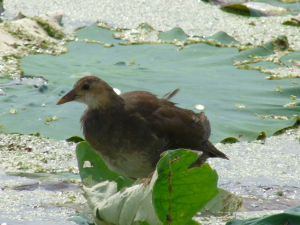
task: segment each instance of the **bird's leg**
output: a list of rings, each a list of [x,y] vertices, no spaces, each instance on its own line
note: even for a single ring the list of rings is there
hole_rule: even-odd
[[[194,167],[201,167],[201,165],[203,165],[206,161],[208,157],[209,156],[201,151],[189,150],[198,154],[198,159],[190,165],[188,169],[190,169]]]

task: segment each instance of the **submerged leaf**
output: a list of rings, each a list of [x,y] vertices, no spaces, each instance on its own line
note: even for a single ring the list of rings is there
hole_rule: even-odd
[[[248,7],[244,5],[240,4],[232,4],[230,5],[222,6],[221,9],[222,10],[227,12],[236,14],[246,16],[251,16],[251,13]]]
[[[291,18],[291,20],[284,21],[282,24],[284,25],[295,26],[299,27],[300,25],[300,21],[299,20],[295,18]]]
[[[217,1],[213,0],[214,3],[220,5],[222,10],[227,12],[236,14],[244,16],[250,16],[254,17],[269,16],[279,15],[290,12],[291,11],[283,7],[275,6],[266,3],[260,2],[252,2],[254,1],[241,3],[238,1],[234,2],[225,0]]]
[[[72,142],[77,143],[84,141],[84,139],[78,136],[73,136],[65,140],[68,142]]]
[[[228,222],[226,225],[262,225],[266,224],[279,225],[288,224],[286,225],[299,224],[300,218],[300,205],[291,208],[287,210],[282,213],[277,214],[268,216],[264,216],[259,218],[252,218],[244,220],[239,220],[239,219]]]
[[[230,144],[235,143],[240,141],[236,138],[234,137],[229,137],[224,139],[221,141],[221,143],[226,144]]]
[[[242,199],[231,193],[223,189],[219,188],[219,193],[208,203],[205,206],[201,211],[201,216],[209,215],[213,215],[218,216],[226,214],[232,214],[232,213],[237,211],[242,205]]]

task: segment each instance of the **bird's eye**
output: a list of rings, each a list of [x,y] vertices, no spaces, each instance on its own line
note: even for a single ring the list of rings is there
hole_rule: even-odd
[[[82,86],[83,91],[84,90],[88,90],[90,87],[90,85],[88,84],[86,84]]]

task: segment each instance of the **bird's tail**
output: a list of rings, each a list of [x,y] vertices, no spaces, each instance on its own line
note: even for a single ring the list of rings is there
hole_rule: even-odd
[[[179,89],[178,87],[177,89],[173,90],[175,91],[169,92],[162,97],[162,99],[167,100],[169,100],[178,93]]]

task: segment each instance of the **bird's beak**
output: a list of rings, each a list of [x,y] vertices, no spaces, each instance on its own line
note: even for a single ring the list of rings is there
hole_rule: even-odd
[[[74,100],[76,96],[74,89],[73,89],[65,95],[58,101],[56,105],[65,104],[63,103],[69,102]]]

